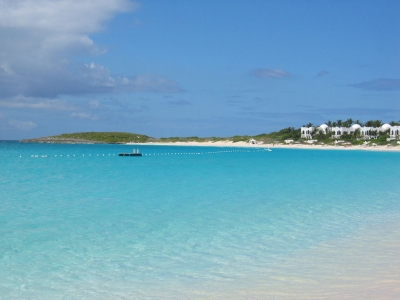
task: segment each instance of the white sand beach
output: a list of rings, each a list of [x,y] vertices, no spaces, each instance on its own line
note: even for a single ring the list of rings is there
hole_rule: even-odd
[[[147,145],[178,146],[217,147],[235,147],[258,148],[268,148],[272,149],[275,148],[298,149],[303,149],[336,150],[354,150],[377,151],[389,151],[400,152],[400,145],[396,146],[369,146],[361,145],[357,146],[351,145],[340,145],[335,146],[331,145],[293,144],[274,143],[266,144],[251,144],[247,142],[218,141],[214,142],[180,142],[160,143],[156,142],[142,143],[127,143],[127,145]]]

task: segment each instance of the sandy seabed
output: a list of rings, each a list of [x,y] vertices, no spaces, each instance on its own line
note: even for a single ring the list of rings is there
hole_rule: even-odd
[[[310,299],[388,299],[397,299],[400,294],[400,260],[398,254],[400,250],[400,222],[385,222],[381,224],[376,224],[360,230],[350,237],[326,242],[299,254],[295,257],[283,261],[267,270],[268,275],[263,278],[249,278],[250,281],[242,285],[238,283],[233,289],[232,283],[215,282],[203,287],[187,287],[187,291],[180,291],[181,297],[174,298],[164,294],[159,295],[165,299],[232,299],[236,300],[253,299],[274,299],[279,300]],[[290,144],[251,144],[244,142],[219,141],[215,142],[186,142],[164,143],[144,143],[143,145],[178,146],[231,147],[251,148],[333,150],[350,150],[400,152],[400,146],[341,146]]]

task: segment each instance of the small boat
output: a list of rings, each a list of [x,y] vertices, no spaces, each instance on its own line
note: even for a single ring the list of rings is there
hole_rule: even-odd
[[[271,152],[273,151],[269,148],[267,148],[266,151]]]
[[[142,156],[142,153],[139,152],[139,149],[134,149],[132,153],[119,153],[119,156]]]

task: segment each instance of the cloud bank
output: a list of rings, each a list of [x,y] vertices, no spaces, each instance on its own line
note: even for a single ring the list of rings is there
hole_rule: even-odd
[[[191,105],[191,102],[184,100],[176,100],[174,101],[169,101],[168,103],[172,105],[180,106],[184,106]]]
[[[74,56],[81,55],[100,55],[105,51],[96,45],[89,35],[103,30],[107,21],[113,18],[116,14],[129,12],[139,8],[137,3],[126,0],[110,0],[106,1],[84,0],[1,0],[0,5],[0,42],[1,46],[0,55],[0,99],[12,99],[17,96],[39,98],[55,98],[60,95],[80,95],[96,93],[131,92],[173,92],[180,91],[177,83],[160,75],[139,75],[128,77],[113,77],[106,67],[93,63],[83,64],[72,61]]]
[[[8,124],[20,130],[27,131],[29,131],[33,129],[38,125],[33,122],[29,121],[21,121],[13,119],[9,120]]]
[[[368,81],[363,82],[355,84],[347,85],[349,86],[357,88],[364,90],[377,91],[389,91],[400,90],[400,79],[395,79],[381,78],[383,79],[379,79]]]
[[[11,98],[0,99],[0,107],[11,108],[16,108],[39,109],[44,109],[48,110],[52,109],[57,110],[63,110],[65,111],[75,109],[72,105],[63,100],[54,99],[40,98],[34,98],[19,96]]]
[[[291,74],[288,72],[281,70],[277,69],[273,69],[257,68],[259,69],[252,70],[251,73],[252,76],[262,78],[287,78],[291,77]]]

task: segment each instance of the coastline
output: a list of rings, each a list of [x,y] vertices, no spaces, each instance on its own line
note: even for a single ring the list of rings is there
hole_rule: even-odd
[[[158,142],[138,143],[127,143],[123,145],[130,145],[128,146],[137,145],[144,145],[167,146],[182,146],[205,147],[227,147],[250,148],[290,149],[300,149],[323,150],[354,150],[375,151],[396,152],[400,152],[400,146],[362,146],[353,146],[355,145],[350,146],[346,145],[347,146],[315,145],[291,144],[287,145],[283,144],[250,144],[246,142],[219,141],[214,142],[178,142],[162,143]]]

